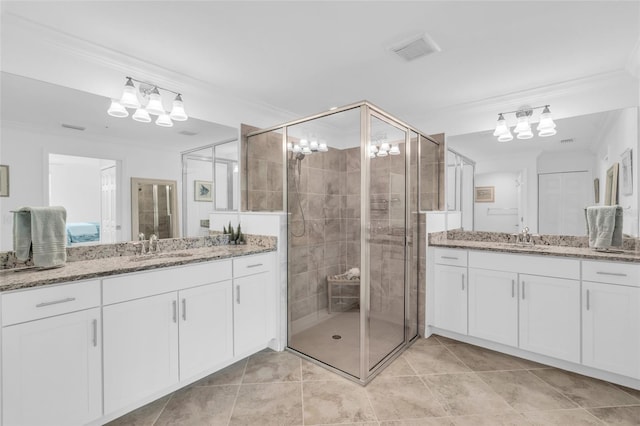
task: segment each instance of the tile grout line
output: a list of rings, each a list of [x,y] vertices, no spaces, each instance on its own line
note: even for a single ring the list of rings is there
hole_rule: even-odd
[[[156,417],[152,423],[152,425],[155,425],[163,413],[171,399],[173,399],[175,392],[173,392],[161,409]]]
[[[375,419],[374,421],[378,423],[378,425],[380,424],[380,420],[379,420],[368,393],[366,386],[363,386],[363,390],[369,404],[371,410]]]
[[[231,421],[235,408],[239,394],[239,392],[243,383],[244,375],[245,375],[248,364],[249,358],[251,357],[247,357],[245,361],[245,363],[238,387],[235,398],[234,397],[234,402],[230,411],[229,417],[227,423],[227,425],[229,425]]]
[[[302,359],[298,357],[299,364],[300,380],[300,387],[301,407],[301,411],[302,425],[305,426],[304,397],[303,383],[304,385],[302,366]]]
[[[542,383],[546,385],[572,403],[577,405],[578,408],[584,408],[583,406],[576,401],[571,398],[560,389],[547,382],[529,370],[526,370],[529,374],[533,376]]]

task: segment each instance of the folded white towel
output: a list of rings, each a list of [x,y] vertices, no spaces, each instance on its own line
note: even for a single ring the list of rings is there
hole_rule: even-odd
[[[585,214],[587,229],[589,240],[589,246],[593,248],[605,248],[622,245],[622,231],[623,211],[621,206],[592,206],[585,208]]]
[[[28,259],[30,250],[32,252],[34,265],[38,267],[53,267],[63,265],[66,261],[66,210],[62,207],[23,207],[14,215],[14,248],[18,260],[24,261]]]

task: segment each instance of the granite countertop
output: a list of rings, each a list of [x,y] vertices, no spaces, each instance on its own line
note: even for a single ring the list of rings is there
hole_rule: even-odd
[[[0,292],[22,289],[58,283],[90,279],[128,273],[189,264],[274,251],[276,247],[266,247],[258,245],[249,244],[240,246],[224,245],[163,252],[157,255],[119,256],[96,259],[67,262],[63,267],[43,270],[31,269],[0,269]]]
[[[518,254],[516,253],[556,256],[598,260],[626,262],[640,262],[640,252],[633,250],[622,250],[618,252],[599,252],[587,247],[579,247],[544,245],[520,246],[513,243],[509,243],[492,241],[475,241],[465,240],[447,239],[428,242],[430,246],[450,248],[491,251],[496,252]]]

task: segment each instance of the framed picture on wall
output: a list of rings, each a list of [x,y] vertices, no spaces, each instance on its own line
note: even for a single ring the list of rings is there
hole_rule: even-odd
[[[0,197],[8,197],[10,188],[9,185],[9,166],[7,165],[0,165]]]
[[[495,186],[487,186],[485,187],[475,187],[475,202],[495,202]]]
[[[604,205],[616,205],[618,202],[618,187],[619,167],[618,163],[614,163],[607,171],[606,180],[605,194]]]
[[[621,191],[623,195],[629,195],[633,194],[633,181],[632,158],[632,150],[633,149],[629,148],[621,154],[621,172],[620,181]]]
[[[212,185],[212,181],[203,181],[196,180],[194,183],[194,200],[202,202],[212,202],[213,200]]]

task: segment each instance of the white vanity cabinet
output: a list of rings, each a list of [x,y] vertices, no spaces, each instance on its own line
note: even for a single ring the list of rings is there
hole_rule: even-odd
[[[517,273],[501,271],[487,270],[469,267],[469,335],[511,346],[518,346],[518,277]]]
[[[434,297],[436,301],[434,305],[434,326],[462,334],[467,334],[468,305],[467,300],[468,282],[467,271],[467,254],[465,250],[438,249],[434,253],[435,262],[434,271],[435,278],[433,287]]]
[[[100,304],[100,283],[96,280],[2,294],[2,424],[6,426],[19,425],[76,425],[85,424],[100,417],[102,413],[101,325]]]
[[[270,337],[269,329],[273,328],[268,313],[272,304],[272,292],[267,291],[274,286],[274,278],[272,272],[275,267],[275,259],[272,253],[243,257],[233,259],[233,291],[234,355],[239,358],[255,352],[266,346]]]
[[[583,261],[582,310],[583,325],[582,330],[582,344],[583,364],[592,367],[635,378],[640,380],[640,265],[608,262]]]
[[[208,369],[233,356],[231,342],[233,332],[231,300],[231,285],[232,269],[230,260],[199,264],[103,279],[104,353],[104,406],[107,413],[126,407]]]

